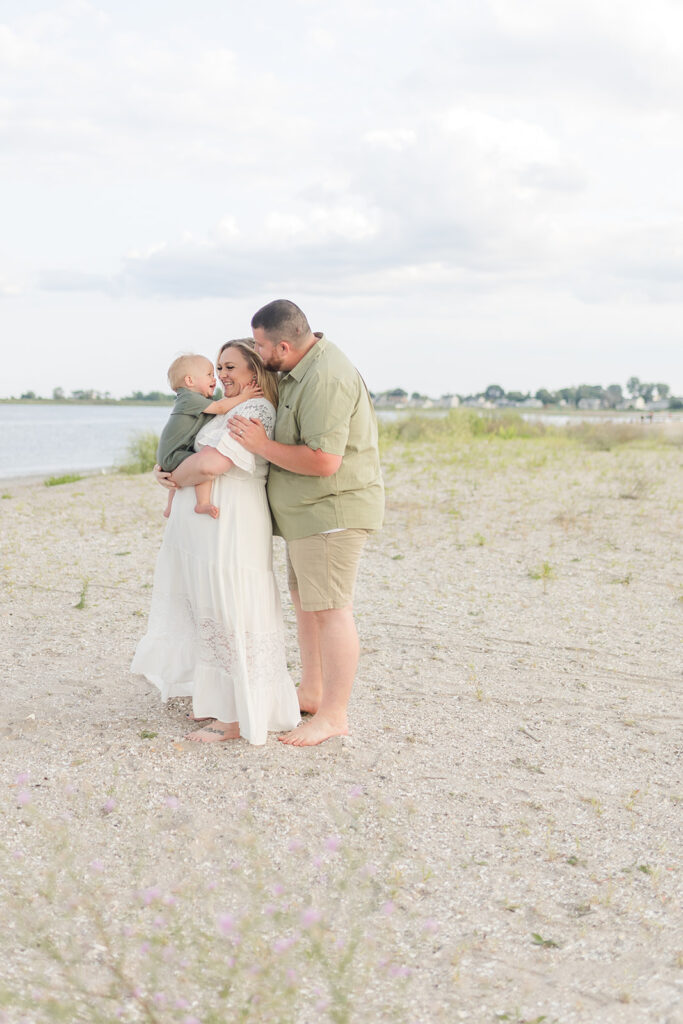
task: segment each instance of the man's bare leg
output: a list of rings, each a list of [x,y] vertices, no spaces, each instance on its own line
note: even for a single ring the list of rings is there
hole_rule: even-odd
[[[290,594],[296,613],[298,638],[302,667],[302,674],[300,683],[297,689],[300,711],[314,714],[318,711],[322,695],[322,667],[318,623],[314,612],[306,612],[302,610],[298,591],[292,590]]]
[[[359,643],[351,604],[344,608],[313,612],[301,612],[301,616],[314,615],[317,624],[322,672],[322,692],[319,707],[314,715],[295,729],[279,738],[282,742],[296,746],[310,746],[317,745],[334,736],[349,734],[347,708],[357,668],[359,656]]]

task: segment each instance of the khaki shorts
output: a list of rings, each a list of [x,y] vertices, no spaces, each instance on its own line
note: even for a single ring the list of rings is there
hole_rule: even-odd
[[[302,609],[306,611],[317,611],[343,608],[352,603],[357,570],[361,552],[366,542],[369,531],[362,529],[347,529],[330,533],[317,534],[287,543],[287,567],[289,590],[298,591]]]

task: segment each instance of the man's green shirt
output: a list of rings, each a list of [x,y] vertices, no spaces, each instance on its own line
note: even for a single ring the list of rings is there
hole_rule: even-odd
[[[336,529],[379,529],[382,525],[384,509],[384,490],[380,467],[377,437],[377,423],[369,393],[359,373],[343,353],[321,334],[318,341],[295,367],[281,378],[274,440],[287,445],[306,445],[312,449],[343,456],[338,472],[329,477],[310,476],[294,473],[271,464],[268,481],[268,497],[273,515],[275,532],[289,541]]]

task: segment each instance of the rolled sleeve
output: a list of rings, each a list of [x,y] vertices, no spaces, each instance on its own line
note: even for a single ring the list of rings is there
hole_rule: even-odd
[[[307,388],[299,413],[300,431],[301,441],[313,450],[321,450],[327,453],[340,456],[344,455],[348,442],[351,416],[357,401],[356,389],[335,379],[318,376],[310,383],[314,385]]]

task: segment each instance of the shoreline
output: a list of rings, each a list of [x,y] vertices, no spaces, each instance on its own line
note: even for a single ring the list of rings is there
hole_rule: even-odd
[[[126,476],[118,472],[115,466],[108,467],[90,468],[84,469],[72,468],[49,470],[42,472],[34,472],[24,475],[4,476],[0,475],[0,488],[7,486],[17,487],[26,484],[39,484],[50,478],[74,474],[80,476],[81,480],[89,479],[95,477]],[[54,486],[68,486],[67,483]],[[76,483],[81,481],[72,481]]]

